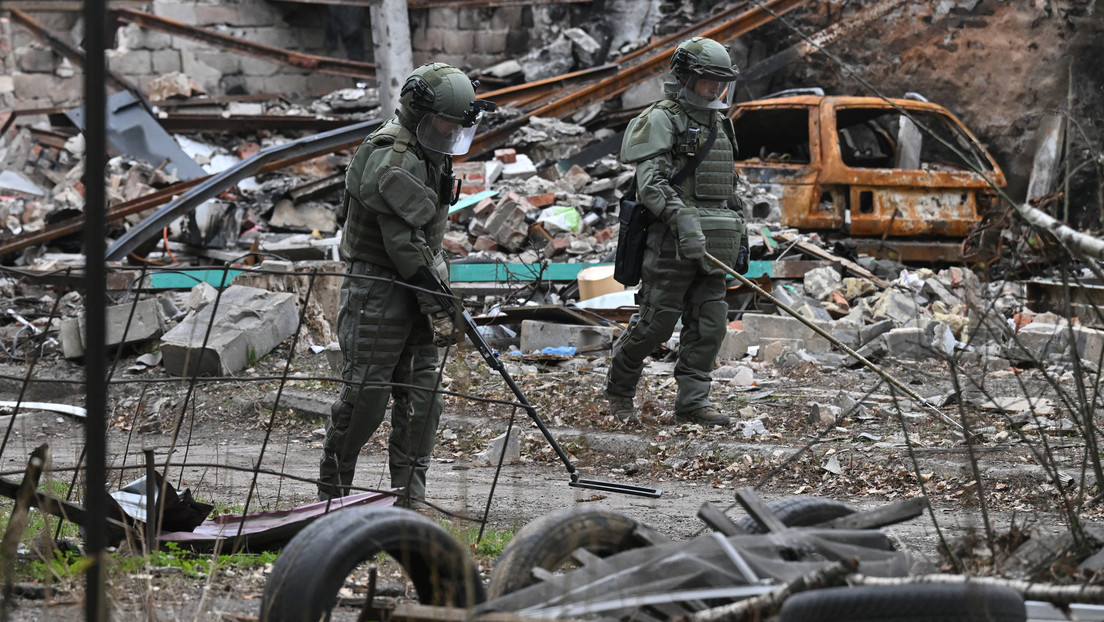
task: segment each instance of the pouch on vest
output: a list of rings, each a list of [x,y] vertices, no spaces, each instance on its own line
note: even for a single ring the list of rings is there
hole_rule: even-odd
[[[635,179],[632,187],[620,200],[618,241],[615,259],[614,279],[625,286],[632,287],[640,282],[648,229],[652,216],[642,203],[636,202]]]

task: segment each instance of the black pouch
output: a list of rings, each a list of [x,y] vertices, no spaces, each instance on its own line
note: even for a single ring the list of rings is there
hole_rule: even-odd
[[[631,189],[620,201],[618,242],[615,259],[614,280],[628,287],[634,286],[640,282],[648,227],[651,223],[651,214],[643,204],[635,201],[635,189]]]

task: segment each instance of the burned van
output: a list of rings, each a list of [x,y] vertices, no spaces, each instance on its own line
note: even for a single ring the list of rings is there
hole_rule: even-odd
[[[752,215],[763,219],[776,199],[776,216],[784,227],[838,232],[859,240],[891,241],[897,258],[918,260],[953,259],[945,256],[998,200],[995,188],[1005,186],[1004,173],[974,135],[946,109],[915,95],[901,99],[825,96],[817,88],[739,104],[732,112],[739,149],[737,168],[748,181],[774,200],[754,202]]]

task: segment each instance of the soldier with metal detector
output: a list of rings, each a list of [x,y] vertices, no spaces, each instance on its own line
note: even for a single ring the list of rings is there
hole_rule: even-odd
[[[635,422],[638,418],[633,400],[646,357],[670,337],[678,319],[682,318],[679,353],[674,372],[678,388],[674,406],[675,420],[710,425],[727,425],[730,419],[715,409],[709,399],[712,365],[727,331],[726,273],[702,260],[707,252],[743,274],[748,270],[748,251],[742,201],[736,193],[736,143],[732,123],[723,112],[731,105],[738,73],[725,46],[709,38],[695,37],[680,44],[671,58],[671,70],[676,82],[666,84],[666,97],[648,107],[629,123],[621,149],[622,161],[636,165],[637,204],[623,201],[620,209],[646,214],[641,232],[623,231],[619,240],[619,263],[632,262],[620,248],[637,242],[640,288],[637,297],[639,309],[614,345],[605,390],[611,413],[621,422]],[[622,228],[629,222],[623,213]]]
[[[467,152],[485,110],[493,110],[495,104],[475,98],[475,83],[453,66],[433,62],[418,68],[404,81],[397,113],[360,144],[346,172],[345,224],[340,250],[348,272],[341,289],[337,331],[343,357],[343,388],[331,409],[320,464],[320,498],[327,499],[348,494],[359,452],[382,423],[389,398],[394,397],[388,450],[391,486],[405,490],[399,504],[409,506],[424,498],[426,477],[442,407],[439,392],[438,347],[454,341],[455,326],[434,295],[407,286],[430,287],[436,282],[425,278],[429,268],[447,283],[448,267],[441,246],[447,223],[448,207],[457,200],[459,185],[452,172],[452,156]]]

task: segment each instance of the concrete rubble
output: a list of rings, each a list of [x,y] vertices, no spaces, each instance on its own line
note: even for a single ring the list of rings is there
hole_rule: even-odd
[[[1078,362],[1096,370],[1104,344],[1104,334],[1087,315],[1071,318],[1031,310],[1025,289],[1014,282],[985,282],[967,268],[919,269],[872,257],[847,257],[889,283],[888,287],[820,257],[800,273],[772,278],[772,295],[868,359],[936,360],[957,357],[993,368]],[[455,274],[461,265],[587,266],[609,262],[616,246],[618,201],[632,178],[632,169],[616,160],[617,131],[585,125],[603,111],[599,105],[567,119],[533,116],[514,129],[500,146],[455,165],[463,203],[452,212],[444,243],[454,265],[454,281],[475,314],[488,313],[501,302]],[[290,118],[350,122],[380,115],[380,91],[363,83],[343,83],[302,105],[280,96],[236,100],[216,97],[228,79],[248,90],[282,85],[270,63],[232,54],[211,54],[157,32],[127,23],[111,56],[114,70],[137,72],[158,119],[176,118],[184,108],[222,118],[257,117],[262,130],[175,133],[174,138],[211,174],[290,139],[290,133],[264,127]],[[231,264],[260,250],[295,261],[329,261],[335,273],[343,170],[348,151],[322,155],[237,184],[169,226],[143,250],[141,259],[153,265],[219,261]],[[615,2],[608,7],[616,26],[560,25],[556,9],[542,9],[523,19],[519,11],[496,10],[487,22],[464,10],[439,9],[412,23],[414,52],[447,50],[440,61],[461,50],[494,87],[553,77],[597,67],[644,47],[665,5]],[[146,298],[108,312],[134,316],[126,334],[109,335],[112,347],[161,340],[165,368],[181,375],[197,369],[219,374],[241,371],[249,357],[265,352],[294,331],[296,303],[302,303],[304,279],[273,280],[246,273],[224,295],[223,304],[245,305],[218,315],[225,323],[208,338],[208,355],[192,356],[200,309],[184,320],[164,316],[164,304]],[[27,119],[10,125],[0,137],[0,221],[8,237],[43,231],[80,213],[83,139],[69,127],[40,131]],[[743,294],[730,297],[734,317],[717,366],[742,361],[787,366],[809,363],[826,366],[853,365],[838,347],[771,305],[756,306]],[[634,303],[631,291],[615,306],[621,313],[599,326],[529,320],[493,328],[525,354],[568,345],[587,357],[607,351]],[[777,198],[746,187],[753,265],[774,275],[793,257],[774,237],[794,235],[832,255],[828,241],[781,227]],[[108,200],[113,205],[136,203],[181,181],[160,166],[122,153],[108,162]],[[252,35],[275,42],[283,17],[274,8],[249,5],[224,14],[183,3],[158,5],[155,12],[202,29],[237,17],[249,23]],[[14,262],[29,269],[55,268],[79,259],[80,241],[70,235],[20,250]],[[325,286],[304,316],[312,325],[301,348],[331,345],[337,286]],[[238,325],[253,303],[235,300],[241,284],[290,293],[251,318],[265,328],[258,344],[243,340],[258,331]],[[550,279],[514,303],[565,304],[586,302],[572,276]],[[60,75],[58,56],[39,43],[17,49],[18,75]],[[71,316],[60,323],[63,356],[81,357],[80,320]],[[525,54],[506,59],[492,53],[525,33],[533,37]],[[114,237],[141,223],[146,212],[136,210],[118,221],[111,233]],[[507,105],[488,120],[488,129],[517,117],[521,111]],[[666,30],[691,18],[686,10],[667,19]],[[292,273],[302,267],[268,265]],[[666,348],[678,349],[677,333]]]

